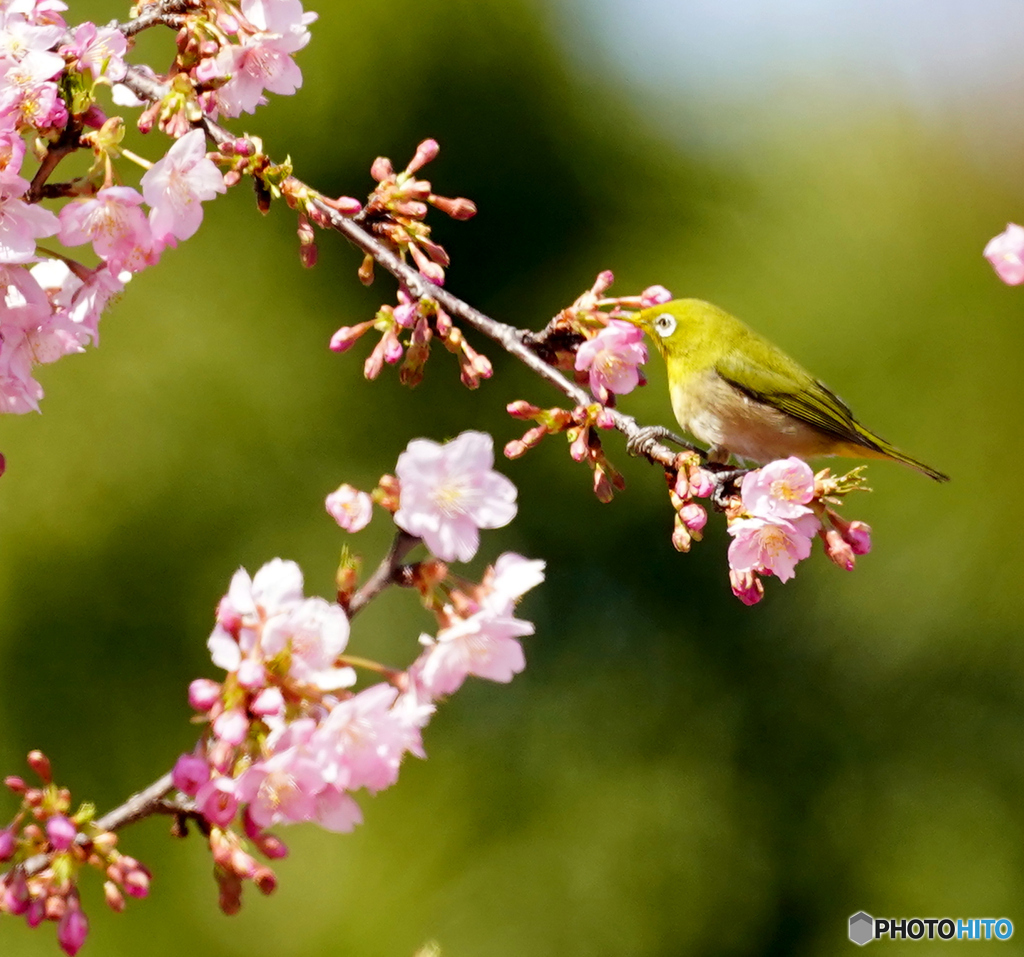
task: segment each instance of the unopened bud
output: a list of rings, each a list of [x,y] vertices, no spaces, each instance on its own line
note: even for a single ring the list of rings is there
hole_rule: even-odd
[[[730,570],[729,576],[733,594],[748,606],[755,604],[763,598],[764,592],[763,584],[756,574],[751,570],[742,571]]]
[[[826,530],[821,530],[819,534],[823,541],[826,553],[830,560],[839,567],[849,571],[853,570],[855,566],[855,556],[853,548],[844,539],[840,532],[832,527]]]
[[[233,169],[224,173],[223,180],[225,187],[229,188],[238,184],[242,178],[241,170]]]
[[[666,303],[672,300],[672,293],[667,290],[664,286],[658,285],[654,285],[646,288],[641,294],[641,305],[645,308]]]
[[[438,336],[443,339],[447,339],[450,336],[453,326],[451,317],[439,306],[436,307],[435,326]]]
[[[454,219],[463,221],[472,218],[478,211],[476,205],[471,200],[462,197],[452,198],[432,194],[429,198],[429,202],[442,212]]]
[[[106,880],[103,885],[104,897],[107,904],[112,910],[118,913],[124,912],[125,904],[125,897],[114,881]]]
[[[44,784],[50,784],[52,781],[52,772],[50,763],[47,757],[39,750],[32,750],[27,757],[27,762],[30,768],[37,774]]]
[[[263,866],[258,866],[252,875],[252,879],[257,888],[265,895],[273,893],[277,886],[277,878],[273,871],[269,867]]]
[[[16,775],[6,776],[4,780],[5,786],[13,792],[17,794],[23,794],[27,788],[25,781],[19,776]]]
[[[215,874],[219,887],[219,896],[218,903],[223,913],[229,916],[236,914],[241,909],[241,901],[242,883],[239,877],[233,873],[217,870]]]
[[[374,279],[374,260],[372,255],[368,254],[364,257],[357,274],[359,280],[363,285],[367,286],[373,283]]]
[[[393,207],[394,212],[402,216],[413,219],[423,219],[427,213],[427,207],[425,203],[418,201],[410,200],[401,202],[395,203]]]
[[[390,160],[385,157],[377,157],[371,166],[370,174],[373,179],[379,183],[389,178],[394,176],[394,170]]]
[[[606,504],[611,502],[614,494],[612,484],[603,469],[597,468],[594,473],[594,492],[599,501]]]
[[[707,520],[707,511],[700,505],[692,502],[684,505],[680,510],[679,514],[682,521],[692,533],[698,533],[705,527]]]
[[[592,288],[592,292],[598,296],[604,293],[614,282],[614,273],[610,270],[605,270],[599,273]]]
[[[428,139],[421,142],[418,146],[415,155],[406,168],[407,173],[412,174],[437,157],[439,150],[439,145],[435,139]]]
[[[672,544],[676,550],[684,553],[689,551],[691,546],[692,538],[691,531],[687,528],[680,515],[677,513],[671,538]]]
[[[532,419],[543,410],[525,400],[515,400],[506,406],[507,413],[516,419]]]

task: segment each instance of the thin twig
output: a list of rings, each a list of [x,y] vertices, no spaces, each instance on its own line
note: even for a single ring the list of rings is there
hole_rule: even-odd
[[[362,585],[349,602],[347,612],[350,619],[369,603],[373,598],[391,584],[395,583],[404,558],[421,540],[403,531],[398,531],[389,551],[371,577]]]

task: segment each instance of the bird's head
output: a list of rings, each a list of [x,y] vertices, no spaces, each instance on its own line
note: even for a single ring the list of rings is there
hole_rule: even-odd
[[[676,300],[644,309],[627,320],[641,328],[661,354],[666,358],[678,350],[687,337],[687,328],[692,325],[698,312],[695,307],[705,305],[698,300]]]

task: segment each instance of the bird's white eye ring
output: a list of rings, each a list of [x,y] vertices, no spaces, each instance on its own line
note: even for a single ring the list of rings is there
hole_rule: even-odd
[[[664,338],[670,336],[676,330],[677,324],[676,318],[671,313],[662,313],[655,318],[654,323],[654,327],[658,334]]]

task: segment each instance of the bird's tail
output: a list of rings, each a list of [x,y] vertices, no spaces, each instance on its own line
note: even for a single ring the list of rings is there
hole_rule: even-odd
[[[936,481],[942,482],[949,481],[949,476],[906,454],[883,439],[855,423],[855,427],[860,438],[859,447],[859,454],[874,457],[887,458],[900,462],[926,475]],[[851,449],[849,454],[857,455],[858,451]]]

